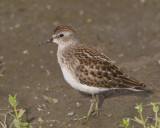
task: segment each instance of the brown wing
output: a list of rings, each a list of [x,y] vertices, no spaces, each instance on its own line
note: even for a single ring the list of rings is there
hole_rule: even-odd
[[[101,53],[94,49],[84,45],[81,45],[75,49],[75,54],[74,54],[79,61],[79,66],[77,66],[75,72],[77,76],[78,76],[81,83],[90,86],[107,88],[130,88],[142,90],[143,89],[145,85],[142,83],[128,76],[117,68],[108,57],[107,57]]]

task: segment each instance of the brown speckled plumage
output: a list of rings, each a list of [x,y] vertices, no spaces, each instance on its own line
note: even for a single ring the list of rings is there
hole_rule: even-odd
[[[113,63],[110,58],[109,58],[98,51],[90,47],[80,44],[82,45],[78,45],[73,48],[70,49],[70,52],[66,52],[64,56],[67,56],[68,54],[68,61],[71,65],[73,67],[75,67],[72,70],[78,78],[81,84],[84,84],[88,86],[101,87],[110,89],[115,88],[125,88],[142,89],[146,86],[144,84],[130,77],[126,74],[117,68]],[[69,62],[70,61],[77,62],[78,59],[78,63],[73,63]]]

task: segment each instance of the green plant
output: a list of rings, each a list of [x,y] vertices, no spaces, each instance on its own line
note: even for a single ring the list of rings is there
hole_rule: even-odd
[[[134,128],[134,126],[130,126],[130,121],[133,121],[143,126],[143,128],[160,128],[160,117],[158,117],[158,115],[160,103],[152,103],[152,102],[148,105],[151,106],[152,106],[153,110],[155,116],[152,118],[153,117],[148,117],[144,118],[142,114],[143,110],[143,108],[142,104],[137,105],[139,104],[137,104],[135,108],[138,110],[139,116],[140,117],[136,117],[135,115],[134,119],[129,118],[127,119],[123,118],[123,122],[120,126],[124,128]],[[152,119],[154,123],[152,124],[148,123],[148,119]]]
[[[13,117],[13,120],[9,126],[9,128],[12,128],[14,126],[16,128],[24,128],[28,126],[29,125],[29,128],[32,128],[31,124],[30,126],[29,123],[27,122],[22,122],[22,117],[25,112],[25,110],[21,109],[19,109],[15,108],[17,107],[18,103],[16,100],[16,94],[13,96],[9,95],[9,101],[10,105],[15,109],[13,110],[8,110],[8,111],[5,115],[4,114],[5,118],[3,122],[0,122],[0,124],[3,128],[7,128],[7,122],[6,124],[7,120],[7,115],[9,115]]]

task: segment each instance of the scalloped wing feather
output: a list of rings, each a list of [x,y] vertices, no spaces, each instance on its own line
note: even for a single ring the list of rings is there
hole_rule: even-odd
[[[80,83],[83,84],[90,86],[107,88],[111,89],[112,88],[122,88],[131,89],[144,90],[142,89],[146,86],[144,84],[130,77],[121,71],[112,63],[111,59],[104,55],[98,51],[85,45],[81,45],[74,49],[75,50],[74,53],[75,57],[78,59],[79,63],[79,64],[76,68],[75,72],[76,76],[78,76]]]

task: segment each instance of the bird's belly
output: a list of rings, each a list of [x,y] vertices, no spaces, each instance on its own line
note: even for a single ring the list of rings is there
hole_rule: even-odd
[[[100,92],[108,90],[107,88],[101,88],[89,86],[82,84],[79,82],[78,78],[76,78],[76,76],[72,73],[71,72],[67,67],[61,67],[62,72],[64,77],[67,82],[68,83],[75,89],[76,89],[83,92],[91,94],[95,94]]]

